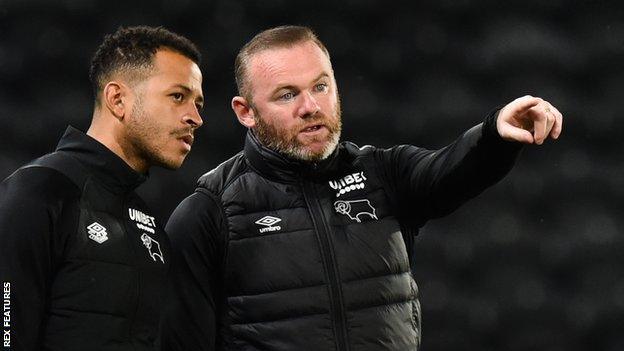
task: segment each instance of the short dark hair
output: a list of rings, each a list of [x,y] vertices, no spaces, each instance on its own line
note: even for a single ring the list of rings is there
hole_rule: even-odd
[[[329,59],[330,56],[328,50],[309,27],[301,26],[288,25],[271,28],[260,32],[241,48],[235,60],[235,79],[237,86],[239,95],[251,102],[251,92],[247,75],[247,67],[252,56],[262,51],[277,48],[288,48],[298,44],[310,41],[314,43],[326,54]]]
[[[119,27],[115,33],[106,35],[102,43],[98,48],[91,61],[89,76],[94,92],[97,107],[99,103],[98,97],[111,75],[118,72],[128,73],[132,78],[142,78],[153,66],[153,57],[160,48],[174,51],[183,55],[199,65],[201,56],[196,46],[188,39],[161,27],[139,26],[132,27]]]

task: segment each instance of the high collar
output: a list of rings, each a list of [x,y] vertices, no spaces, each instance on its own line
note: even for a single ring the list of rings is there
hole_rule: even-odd
[[[133,190],[147,179],[147,175],[142,174],[135,171],[122,159],[105,146],[95,139],[69,125],[58,144],[56,150],[69,153],[84,165],[88,172],[94,176],[99,180],[108,188],[117,192],[127,192]]]
[[[292,183],[297,182],[304,179],[320,181],[330,179],[341,172],[341,156],[346,153],[340,151],[340,146],[326,159],[318,162],[314,162],[295,160],[262,145],[253,132],[250,130],[247,132],[244,149],[244,153],[251,167],[268,179]]]

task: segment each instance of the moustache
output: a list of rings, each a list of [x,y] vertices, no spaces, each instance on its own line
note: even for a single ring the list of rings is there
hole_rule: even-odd
[[[339,117],[330,118],[326,115],[317,113],[308,117],[297,125],[295,130],[301,130],[317,125],[321,124],[325,126],[330,132],[336,132],[339,128]]]

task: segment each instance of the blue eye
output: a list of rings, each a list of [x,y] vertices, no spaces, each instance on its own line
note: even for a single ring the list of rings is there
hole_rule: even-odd
[[[324,83],[320,83],[315,86],[315,90],[318,92],[322,92],[327,90],[328,89],[328,85]]]
[[[285,100],[290,100],[295,97],[294,93],[290,92],[287,92],[289,93],[286,93],[280,96],[280,99]]]

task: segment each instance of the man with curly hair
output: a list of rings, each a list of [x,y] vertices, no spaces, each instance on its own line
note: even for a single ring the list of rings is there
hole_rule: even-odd
[[[171,169],[179,168],[191,148],[194,131],[203,124],[199,112],[203,106],[202,77],[199,67],[200,55],[195,45],[185,38],[162,28],[140,26],[120,29],[105,38],[92,59],[90,75],[95,95],[95,105],[90,126],[87,133],[68,127],[54,152],[37,159],[20,168],[0,184],[0,277],[3,283],[4,303],[4,347],[13,350],[151,350],[155,348],[163,282],[169,266],[169,244],[160,223],[133,190],[147,179],[148,168],[155,165]]]

